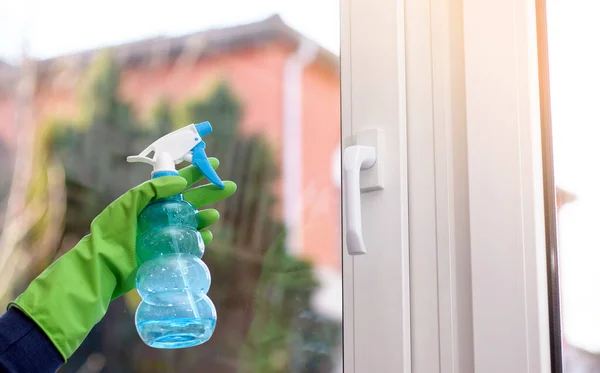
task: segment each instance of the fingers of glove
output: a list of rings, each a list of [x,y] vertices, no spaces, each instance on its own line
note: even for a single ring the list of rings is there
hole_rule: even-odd
[[[199,181],[205,177],[201,172],[199,168],[193,165],[190,165],[180,170],[179,173],[180,176],[186,179],[188,186],[191,186]],[[218,159],[214,158],[209,158],[209,162],[215,171],[219,166],[220,163]]]
[[[137,213],[139,213],[146,205],[154,200],[173,196],[182,192],[187,186],[187,182],[183,177],[175,176],[166,176],[150,180],[128,191],[125,195],[132,197]]]
[[[219,219],[220,215],[218,211],[214,209],[206,209],[208,210],[203,210],[198,212],[198,229],[201,230],[210,226],[216,223]]]
[[[184,199],[193,205],[197,209],[206,205],[223,200],[234,194],[237,189],[237,187],[235,183],[231,181],[224,181],[225,189],[220,189],[216,186],[212,184],[209,184],[187,190],[183,193]]]
[[[205,245],[209,244],[213,239],[213,235],[212,235],[211,231],[207,230],[201,230],[200,233],[203,241]]]

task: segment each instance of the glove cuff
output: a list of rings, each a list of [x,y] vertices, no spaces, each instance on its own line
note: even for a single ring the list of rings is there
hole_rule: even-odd
[[[88,241],[89,236],[82,240],[79,244],[50,266],[30,284],[28,288],[15,301],[10,303],[9,307],[16,307],[29,317],[43,330],[66,361],[80,345],[92,329],[105,315],[117,284],[117,274],[112,273],[111,266],[106,260],[106,256],[93,252],[93,245]]]

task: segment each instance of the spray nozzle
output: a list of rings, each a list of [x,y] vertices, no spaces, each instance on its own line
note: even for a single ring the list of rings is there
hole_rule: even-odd
[[[198,168],[210,182],[222,189],[225,187],[223,183],[209,162],[205,149],[206,145],[202,138],[212,132],[212,127],[209,122],[204,122],[197,124],[192,124],[172,132],[158,139],[145,149],[137,156],[126,157],[128,162],[141,162],[149,164],[154,167],[152,177],[158,177],[172,175],[177,175],[175,165],[180,163],[184,160],[190,162]],[[150,158],[151,153],[155,154]]]

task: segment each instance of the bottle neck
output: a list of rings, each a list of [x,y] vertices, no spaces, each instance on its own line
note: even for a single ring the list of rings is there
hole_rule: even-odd
[[[178,172],[176,171],[157,171],[152,173],[152,179],[168,176],[178,176]]]
[[[152,179],[169,176],[179,176],[178,172],[174,171],[157,171],[152,173]],[[184,198],[182,193],[181,193],[174,196],[161,199],[162,200],[171,200],[184,201]]]

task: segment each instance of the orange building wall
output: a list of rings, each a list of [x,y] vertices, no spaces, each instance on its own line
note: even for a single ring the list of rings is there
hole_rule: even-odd
[[[158,68],[145,67],[126,70],[122,77],[122,91],[125,98],[133,101],[139,114],[145,115],[160,98],[164,97],[175,103],[180,103],[192,97],[206,94],[209,87],[223,77],[232,84],[234,92],[244,104],[244,114],[241,129],[247,133],[259,132],[268,133],[276,144],[281,143],[281,101],[282,87],[281,83],[283,66],[289,51],[279,45],[273,44],[261,47],[243,50],[202,59],[192,64],[180,63]]]
[[[133,103],[138,116],[145,117],[161,98],[165,98],[177,104],[195,96],[207,94],[207,87],[223,78],[229,81],[238,97],[244,104],[244,111],[242,130],[246,133],[262,132],[268,133],[274,144],[281,144],[282,92],[283,65],[290,51],[284,47],[276,44],[243,50],[201,59],[193,63],[172,63],[162,66],[139,66],[123,70],[121,78],[121,91],[124,99]],[[48,82],[39,88],[36,100],[36,107],[39,119],[57,116],[71,116],[76,114],[77,104],[76,99],[77,89],[65,89]]]
[[[303,189],[303,233],[304,255],[321,265],[341,269],[341,190],[333,183],[332,157],[336,148],[340,143],[341,122],[340,113],[340,86],[339,75],[312,64],[304,73],[303,86],[303,125],[302,129],[303,141],[303,167],[302,171]]]

